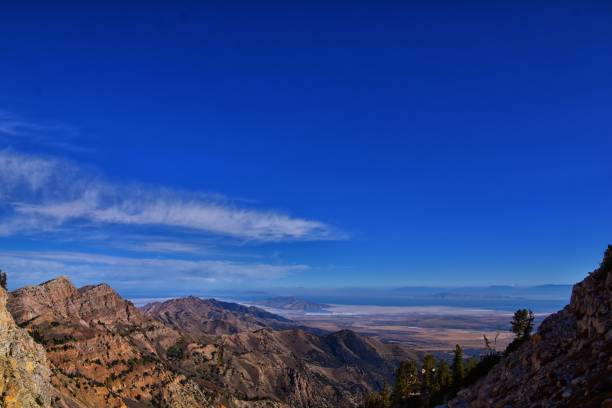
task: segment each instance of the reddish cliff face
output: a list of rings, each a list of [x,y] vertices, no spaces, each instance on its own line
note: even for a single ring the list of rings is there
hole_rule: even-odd
[[[29,286],[11,293],[8,305],[9,309],[19,324],[27,328],[35,339],[45,346],[52,371],[52,381],[62,397],[57,406],[80,407],[136,407],[143,404],[160,404],[175,407],[203,407],[212,406],[207,391],[169,368],[164,362],[166,350],[181,338],[180,334],[156,320],[145,316],[129,302],[123,299],[107,285],[88,286],[78,289],[67,279],[62,277],[36,286]]]
[[[574,286],[570,304],[561,311],[548,317],[528,342],[505,358],[483,379],[470,388],[461,392],[455,400],[449,403],[450,408],[521,407],[612,407],[612,246],[609,246],[600,267],[581,282]]]

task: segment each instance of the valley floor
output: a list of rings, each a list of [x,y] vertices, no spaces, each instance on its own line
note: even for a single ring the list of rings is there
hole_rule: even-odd
[[[511,312],[480,309],[472,309],[453,307],[437,307],[337,305],[331,305],[325,313],[306,313],[268,308],[267,310],[287,317],[304,325],[330,331],[349,329],[368,336],[372,336],[386,343],[398,343],[419,351],[440,351],[453,350],[456,343],[476,353],[484,347],[483,334],[493,340],[498,332],[497,348],[503,350],[511,340],[513,335],[509,330],[509,322],[512,316]],[[547,314],[537,315],[537,321],[541,321]]]

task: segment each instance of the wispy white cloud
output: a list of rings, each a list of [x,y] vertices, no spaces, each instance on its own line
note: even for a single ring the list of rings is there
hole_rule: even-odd
[[[342,235],[323,222],[290,216],[276,211],[241,208],[226,202],[202,194],[136,184],[124,185],[109,182],[66,161],[4,150],[0,152],[0,198],[4,215],[0,221],[0,234],[8,235],[38,228],[46,230],[72,223],[87,223],[97,225],[119,225],[137,227],[154,226],[187,230],[247,240],[270,241],[339,239]]]
[[[208,249],[196,244],[180,242],[164,241],[147,241],[142,243],[132,244],[128,244],[126,249],[133,251],[141,252],[164,253],[176,253],[199,254],[203,254],[209,251]]]
[[[82,145],[75,142],[77,133],[74,128],[62,124],[54,123],[44,123],[27,120],[4,110],[0,110],[0,142],[15,144],[23,144],[44,145],[49,148],[72,152],[92,152],[91,148]]]
[[[271,279],[306,270],[308,266],[299,264],[289,265],[283,264],[247,263],[223,260],[135,257],[114,256],[94,253],[80,252],[20,251],[5,251],[0,254],[0,264],[11,273],[11,279],[17,286],[43,281],[61,275],[77,277],[81,281],[89,283],[103,281],[112,282],[123,288],[134,282],[143,287],[160,282],[167,284],[170,279],[173,287],[229,282],[257,279]]]
[[[46,130],[46,128],[36,123],[27,121],[17,117],[18,116],[13,115],[6,111],[0,110],[0,134],[4,134],[8,136],[19,137],[32,135]]]

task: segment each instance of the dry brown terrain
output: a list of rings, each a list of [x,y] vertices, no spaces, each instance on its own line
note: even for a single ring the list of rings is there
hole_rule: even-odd
[[[331,331],[348,329],[390,343],[399,343],[412,349],[424,351],[438,351],[451,350],[458,344],[467,349],[479,349],[484,347],[483,334],[492,339],[499,333],[497,344],[498,349],[503,349],[511,340],[513,335],[507,329],[512,313],[487,310],[440,307],[401,307],[333,305],[327,309],[330,313],[313,314],[295,313],[270,309],[304,325]]]

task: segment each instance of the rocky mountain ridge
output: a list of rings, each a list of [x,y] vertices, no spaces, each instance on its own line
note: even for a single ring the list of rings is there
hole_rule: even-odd
[[[290,320],[255,307],[249,307],[233,303],[219,301],[215,299],[203,299],[193,296],[176,299],[172,299],[164,302],[156,302],[145,305],[141,309],[145,315],[156,318],[168,325],[198,338],[202,338],[212,335],[233,334],[245,331],[252,331],[264,328],[283,329],[292,328],[297,325]]]
[[[282,407],[311,408],[336,406],[356,407],[367,392],[390,380],[395,363],[412,355],[400,347],[385,345],[347,331],[325,336],[318,336],[301,330],[288,320],[257,308],[191,297],[147,306],[142,311],[104,284],[76,288],[65,276],[40,284],[19,289],[9,295],[8,307],[18,324],[26,328],[35,339],[45,347],[51,370],[51,380],[58,394],[53,406],[67,408],[120,407],[214,407],[239,408]]]

